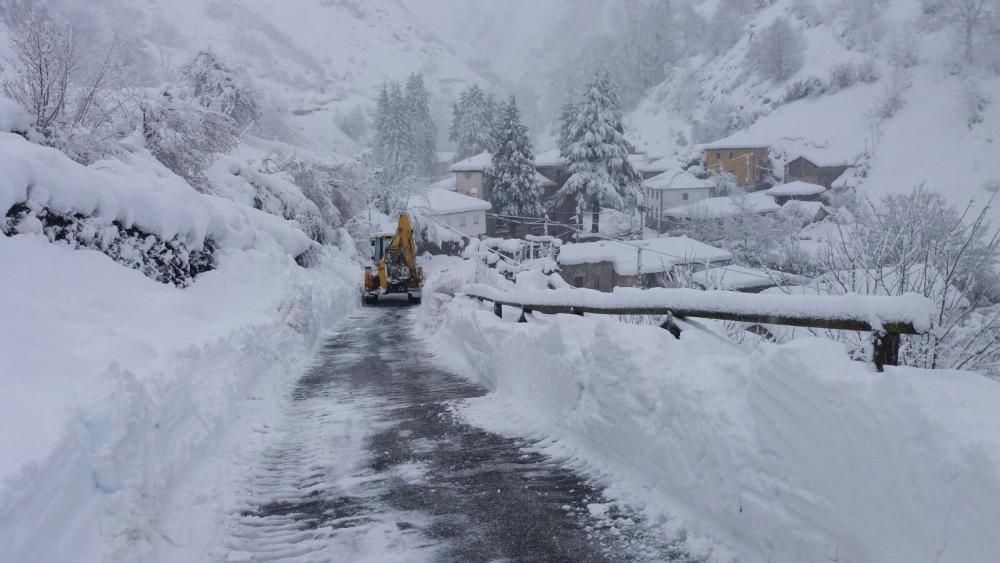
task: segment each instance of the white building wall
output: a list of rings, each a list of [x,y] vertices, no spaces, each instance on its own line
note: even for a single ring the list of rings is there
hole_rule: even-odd
[[[710,197],[710,188],[696,188],[698,189],[678,190],[664,190],[646,189],[646,201],[650,217],[656,217],[664,211],[676,207],[704,200]]]
[[[477,238],[486,233],[486,216],[485,211],[473,211],[470,212],[443,214],[438,215],[438,218],[453,229],[471,238]]]

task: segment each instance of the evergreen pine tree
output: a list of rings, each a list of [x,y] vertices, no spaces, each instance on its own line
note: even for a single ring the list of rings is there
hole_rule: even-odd
[[[407,109],[407,117],[410,122],[411,128],[412,151],[416,173],[425,176],[430,176],[433,172],[433,168],[436,161],[436,141],[437,131],[430,112],[429,103],[429,97],[421,74],[412,74],[407,81],[405,93],[405,101]]]
[[[626,139],[619,101],[608,74],[604,72],[595,75],[575,113],[564,109],[563,118],[572,120],[563,124],[560,141],[562,156],[567,159],[570,177],[560,190],[560,196],[575,198],[580,208],[587,203],[593,215],[592,232],[599,233],[600,207],[607,206],[626,211],[634,211],[642,201],[641,177],[632,167],[627,158],[634,148]]]
[[[522,124],[520,114],[515,99],[511,97],[508,103],[499,103],[499,120],[496,136],[496,145],[491,165],[486,172],[486,177],[490,187],[490,200],[497,214],[512,216],[537,216],[543,213],[541,202],[541,188],[537,180],[532,147],[528,135],[527,127]],[[512,235],[516,235],[516,228],[512,222]]]
[[[413,139],[411,122],[408,115],[409,109],[401,87],[397,82],[383,87],[378,100],[375,121],[375,156],[381,169],[381,181],[384,186],[393,187],[414,173]]]
[[[453,112],[453,121],[450,133],[450,139],[458,145],[456,159],[461,160],[479,154],[484,151],[490,151],[493,147],[495,104],[491,97],[487,97],[481,88],[476,84],[460,94],[460,99]]]

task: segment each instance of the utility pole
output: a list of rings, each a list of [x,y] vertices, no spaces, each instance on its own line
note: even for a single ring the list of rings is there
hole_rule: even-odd
[[[637,275],[639,282],[640,287],[644,288],[645,285],[644,280],[642,273],[642,245],[641,241],[637,249]]]

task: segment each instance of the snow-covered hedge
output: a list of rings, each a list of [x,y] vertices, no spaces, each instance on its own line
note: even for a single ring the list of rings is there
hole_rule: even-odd
[[[121,158],[101,161],[89,166],[79,165],[57,150],[32,143],[15,134],[0,132],[0,217],[6,217],[5,235],[14,231],[44,232],[52,239],[65,239],[73,243],[104,251],[114,248],[126,262],[135,258],[126,248],[136,248],[141,253],[157,252],[156,246],[162,245],[164,250],[191,257],[196,253],[211,253],[213,249],[249,249],[258,246],[264,239],[272,241],[290,256],[299,257],[315,246],[298,224],[220,197],[201,194],[165,168],[140,147],[127,143]],[[199,271],[210,263],[197,257],[190,272]]]

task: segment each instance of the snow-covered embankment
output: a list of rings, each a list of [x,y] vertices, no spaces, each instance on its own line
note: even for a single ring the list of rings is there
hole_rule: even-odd
[[[840,345],[824,339],[807,339],[747,351],[702,332],[686,331],[678,342],[660,328],[625,324],[606,317],[535,316],[526,325],[496,318],[489,309],[469,299],[425,294],[424,325],[442,360],[458,372],[482,382],[493,392],[459,407],[474,422],[496,431],[537,436],[544,452],[573,460],[609,485],[612,496],[644,508],[651,522],[661,522],[666,533],[686,531],[690,548],[722,561],[991,561],[1000,547],[993,525],[1000,519],[1000,384],[971,373],[889,368],[884,376],[850,359]]]
[[[307,365],[322,332],[354,306],[358,272],[348,255],[333,247],[319,248],[293,223],[220,198],[199,194],[140,150],[118,160],[82,167],[55,151],[0,132],[0,210],[17,203],[86,217],[99,241],[102,225],[134,227],[165,240],[177,239],[196,249],[208,239],[215,241],[213,270],[201,274],[185,289],[152,280],[101,253],[52,241],[37,222],[23,221],[12,236],[0,236],[0,448],[0,561],[161,561],[164,549],[187,546],[189,553],[206,554],[197,544],[211,537],[225,499],[219,499],[220,483],[233,468],[228,452],[253,431],[254,413],[268,413]],[[315,256],[311,268],[299,267],[294,258],[311,247]]]

